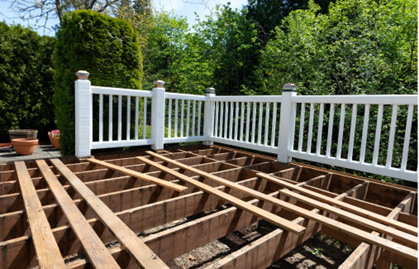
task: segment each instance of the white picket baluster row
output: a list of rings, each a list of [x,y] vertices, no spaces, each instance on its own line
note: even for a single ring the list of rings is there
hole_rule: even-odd
[[[99,94],[99,138],[98,142],[104,142],[104,122],[103,118],[104,114],[104,94]],[[113,99],[113,95],[109,95],[108,121],[108,142],[113,142],[113,105],[114,101]],[[126,135],[125,140],[129,141],[133,139],[131,139],[131,128],[132,124],[131,115],[131,96],[127,96],[126,127]],[[118,95],[118,124],[117,141],[123,141],[122,134],[122,95]],[[135,121],[134,119],[135,129],[134,140],[139,140],[139,96],[135,96]],[[147,121],[147,97],[143,97],[143,135],[142,139],[146,139]]]
[[[202,136],[201,123],[201,117],[203,116],[202,105],[203,101],[191,100],[187,100],[185,109],[185,104],[184,99],[178,99],[172,98],[168,100],[168,109],[167,107],[168,115],[167,134],[167,138],[177,138],[192,137],[198,137]],[[174,133],[173,137],[172,136],[172,118],[174,122]],[[180,120],[179,118],[179,105],[179,101],[181,103]],[[180,136],[178,136],[178,129],[179,121],[180,121]],[[190,120],[192,113],[192,127]],[[186,108],[186,119],[185,119],[184,114]],[[174,115],[172,110],[174,102]],[[183,125],[186,120],[186,126]]]
[[[371,101],[364,104],[361,101],[353,104],[347,103],[328,103],[327,97],[320,103],[310,102],[310,113],[308,123],[305,114],[306,105],[305,101],[300,103],[300,119],[297,150],[291,144],[291,157],[306,159],[313,161],[327,163],[368,172],[369,171],[377,173],[378,169],[386,169],[390,172],[389,176],[396,176],[398,172],[406,172],[410,139],[412,128],[413,113],[415,104],[408,104],[407,120],[406,122],[401,167],[399,168],[391,166],[394,158],[393,151],[395,144],[399,106],[404,104],[395,103],[389,95],[389,104],[385,104],[381,103],[375,104]],[[382,165],[378,163],[380,152],[381,134],[383,121],[384,105],[391,105],[392,109],[389,136],[388,138],[385,164]],[[371,163],[366,162],[366,154],[368,134],[374,131],[369,129],[371,105],[378,106],[377,118]],[[340,119],[337,138],[337,144],[336,155],[332,156],[333,131],[335,111],[336,104],[340,105]],[[346,110],[347,105],[352,107],[351,116],[351,120],[349,128],[349,141],[344,134],[345,116],[347,117]],[[314,153],[312,147],[314,116],[318,112],[317,140]],[[355,144],[357,124],[362,118],[362,135],[360,138],[360,145]],[[329,119],[327,135],[326,141],[321,141],[325,132],[323,127],[324,119],[327,115]],[[364,113],[363,117],[357,117],[359,105],[364,105]],[[343,156],[343,148],[347,140],[347,155]],[[303,150],[304,138],[307,134],[306,151]],[[354,159],[354,151],[359,152],[359,159]],[[325,114],[325,104],[329,107],[329,115]],[[305,134],[304,130],[306,125],[308,125],[308,132]],[[292,142],[296,138],[291,130]],[[325,155],[322,143],[325,142]],[[412,178],[411,174],[404,179]],[[297,124],[293,118],[294,126]],[[335,96],[333,101],[338,101]],[[306,98],[300,100],[308,100]]]
[[[277,120],[277,102],[249,102],[227,101],[215,101],[214,117],[213,121],[214,125],[212,136],[218,139],[223,139],[231,141],[236,141],[244,143],[249,143],[262,146],[268,148],[275,148]],[[264,123],[266,127],[262,128]],[[252,126],[250,126],[250,122],[252,122]]]

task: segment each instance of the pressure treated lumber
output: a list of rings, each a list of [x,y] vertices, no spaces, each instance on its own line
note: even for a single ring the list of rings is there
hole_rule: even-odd
[[[305,230],[305,228],[299,225],[292,223],[289,221],[257,207],[249,204],[237,198],[200,182],[171,169],[164,166],[156,163],[148,159],[141,157],[136,157],[140,160],[178,178],[208,193],[216,196],[232,204],[241,209],[251,213],[271,223],[289,231],[295,234],[302,234]]]
[[[299,192],[302,194],[307,195],[314,197],[318,200],[337,206],[343,209],[353,213],[378,222],[382,223],[413,235],[417,235],[417,227],[412,226],[395,220],[386,218],[386,217],[370,211],[354,206],[342,201],[332,199],[324,195],[306,189],[287,182],[278,178],[275,178],[262,172],[255,174],[258,176],[265,179],[282,186]]]
[[[110,169],[118,171],[131,176],[139,178],[144,180],[149,181],[155,184],[172,189],[179,192],[182,192],[188,188],[177,184],[176,184],[163,180],[134,171],[117,165],[110,164],[106,162],[91,158],[88,158],[87,161],[104,166]]]
[[[50,159],[51,162],[54,166],[68,181],[76,191],[87,203],[94,211],[119,242],[123,245],[128,252],[136,261],[141,268],[154,268],[159,269],[168,268],[164,262],[154,254],[142,240],[114,213],[77,177],[58,159]]]
[[[398,239],[414,247],[417,247],[417,243],[418,237],[414,236],[395,229],[386,225],[364,218],[355,214],[345,211],[327,204],[305,196],[296,193],[286,189],[279,191],[288,196],[296,199],[304,203],[323,210],[333,214],[337,215],[342,218],[355,222],[373,230],[376,230],[380,232]]]
[[[68,220],[70,225],[80,241],[91,263],[96,268],[120,268],[119,266],[98,236],[94,231],[83,215],[79,210],[44,160],[35,160],[41,172],[48,184],[55,198],[61,207]]]
[[[66,267],[56,241],[54,237],[50,226],[37,194],[25,164],[22,160],[14,163],[20,187],[31,232],[32,238],[36,252],[39,265],[41,269],[48,268],[64,269]]]
[[[342,231],[357,238],[359,238],[366,242],[373,244],[405,257],[406,258],[412,260],[417,261],[418,257],[417,251],[410,248],[380,237],[343,223],[339,222],[318,214],[314,214],[307,210],[275,198],[270,197],[262,193],[240,186],[237,184],[215,176],[202,171],[195,171],[196,169],[185,166],[172,160],[149,151],[146,152],[165,161],[176,165],[184,169],[198,173],[202,176],[207,177],[227,186],[231,188],[238,189],[266,202],[272,203],[284,209],[306,218],[313,220],[333,229]],[[257,175],[271,178],[274,180],[279,180],[263,173],[257,173]],[[142,157],[143,161],[147,160],[150,165],[157,166],[152,164],[153,162]],[[171,170],[166,168],[167,172]],[[293,186],[295,185],[286,183]]]
[[[375,248],[368,243],[362,242],[355,250],[341,265],[338,269],[351,269],[362,268],[362,264],[364,263],[364,267],[372,267],[376,260],[382,259],[385,257],[384,253],[379,249]],[[408,204],[411,204],[414,197],[414,192],[410,192],[399,204],[399,205],[390,212],[387,217],[389,219],[397,219],[400,212],[406,208]],[[371,233],[379,236],[380,234],[374,231]],[[378,255],[373,255],[375,251]],[[380,262],[389,263],[384,261]],[[377,265],[376,268],[380,268]]]

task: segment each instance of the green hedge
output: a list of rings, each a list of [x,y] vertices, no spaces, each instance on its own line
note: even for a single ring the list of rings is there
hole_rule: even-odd
[[[43,139],[47,139],[47,131],[54,128],[54,116],[52,103],[53,87],[53,65],[52,60],[55,38],[44,36],[40,36],[32,30],[18,25],[13,25],[9,26],[4,22],[0,22],[0,142],[9,141],[8,129],[38,129],[38,138]]]
[[[57,42],[55,54],[55,87],[54,102],[57,126],[61,133],[60,143],[62,155],[74,154],[75,148],[75,124],[74,83],[76,79],[75,73],[79,70],[87,70],[90,74],[89,79],[93,85],[137,89],[141,89],[142,69],[142,60],[136,31],[127,22],[117,19],[89,10],[83,10],[64,14],[61,27],[57,34]]]

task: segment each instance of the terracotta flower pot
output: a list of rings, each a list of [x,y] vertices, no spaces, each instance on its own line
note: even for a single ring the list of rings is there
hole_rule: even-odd
[[[49,136],[50,141],[52,145],[53,145],[55,149],[59,150],[60,145],[59,144],[59,137],[53,137]]]
[[[12,139],[12,144],[16,152],[16,154],[21,155],[32,155],[35,150],[36,146],[38,143],[38,139],[16,138],[18,139]]]

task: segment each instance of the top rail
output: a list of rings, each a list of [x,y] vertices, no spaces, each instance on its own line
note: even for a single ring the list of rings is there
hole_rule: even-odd
[[[151,91],[135,90],[137,89],[132,90],[130,89],[116,88],[97,86],[91,86],[91,93],[96,94],[100,94],[119,95],[128,96],[149,97],[154,97],[155,93]]]
[[[282,96],[278,95],[265,95],[261,96],[216,96],[210,97],[209,101],[225,101],[244,102],[281,102],[282,98]]]
[[[172,93],[165,93],[165,98],[168,99],[172,99],[187,100],[204,101],[208,101],[208,97],[207,96],[197,95],[186,94]]]
[[[376,104],[391,105],[395,104],[400,105],[418,105],[418,95],[341,95],[333,96],[329,95],[319,96],[311,96],[293,96],[292,102],[297,103],[328,103],[351,104]]]

